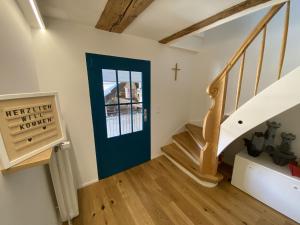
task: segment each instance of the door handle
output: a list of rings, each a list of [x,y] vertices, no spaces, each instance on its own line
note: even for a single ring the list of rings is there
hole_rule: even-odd
[[[144,116],[143,114],[144,118],[144,122],[147,122],[148,118],[147,109],[144,109]]]

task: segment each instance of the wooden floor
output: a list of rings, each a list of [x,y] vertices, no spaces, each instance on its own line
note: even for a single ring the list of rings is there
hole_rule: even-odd
[[[218,187],[211,189],[205,188],[199,185],[192,180],[175,167],[166,157],[162,156],[161,157],[139,166],[111,177],[79,190],[79,198],[80,216],[73,221],[73,225],[167,225],[171,224],[180,225],[209,225],[213,224],[220,225],[225,225],[229,224],[236,225],[254,224],[261,225],[287,225],[298,224],[252,198],[234,187],[229,182],[222,182]]]

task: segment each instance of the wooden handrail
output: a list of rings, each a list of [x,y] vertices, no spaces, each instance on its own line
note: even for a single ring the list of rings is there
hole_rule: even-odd
[[[230,71],[245,51],[249,46],[255,39],[269,22],[277,13],[284,5],[286,3],[282,3],[272,7],[259,23],[253,30],[242,45],[229,61],[223,70],[218,77],[213,80],[212,84],[216,82],[220,79],[229,74],[225,71]],[[210,85],[207,92],[210,93],[209,88],[210,90],[211,85]]]
[[[207,91],[211,98],[213,103],[204,120],[203,129],[203,136],[206,143],[200,154],[200,173],[210,175],[217,176],[218,161],[217,156],[217,152],[220,132],[220,128],[224,114],[227,89],[227,84],[229,73],[238,60],[242,57],[239,73],[239,77],[238,84],[236,102],[236,108],[238,107],[243,77],[246,53],[247,49],[260,33],[263,31],[262,46],[260,52],[260,56],[259,63],[256,75],[256,80],[255,93],[256,95],[259,82],[264,54],[266,34],[266,29],[267,25],[270,21],[287,2],[273,6],[252,31],[242,45],[232,57],[220,74],[212,82],[207,89]],[[290,3],[288,2],[286,19],[281,52],[279,72],[281,75],[283,60],[284,62],[284,54],[286,46],[287,31]]]

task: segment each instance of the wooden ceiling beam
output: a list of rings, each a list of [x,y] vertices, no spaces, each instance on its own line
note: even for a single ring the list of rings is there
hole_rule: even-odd
[[[101,15],[95,27],[99,29],[108,31],[112,32],[121,33],[132,23],[134,19],[146,9],[154,0],[108,0],[104,10]]]
[[[240,3],[224,10],[214,15],[194,24],[169,36],[159,41],[160,43],[165,44],[180,38],[196,31],[213,24],[228,17],[261,4],[271,1],[272,0],[247,0],[245,1]]]

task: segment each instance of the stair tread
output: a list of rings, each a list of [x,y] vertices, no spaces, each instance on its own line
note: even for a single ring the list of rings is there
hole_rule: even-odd
[[[191,156],[197,160],[199,160],[200,154],[201,149],[200,148],[195,141],[187,131],[180,133],[173,136],[173,140],[177,143],[188,152]]]
[[[199,165],[198,165],[192,161],[189,157],[185,155],[177,145],[173,143],[174,144],[165,145],[167,146],[162,147],[162,151],[169,157],[192,174],[199,179],[211,182],[215,182],[216,183],[223,179],[222,175],[218,174],[217,175],[217,176],[206,175],[202,175],[199,170]]]
[[[203,137],[203,128],[192,124],[186,124],[186,127],[189,132],[194,140],[196,141],[199,147],[203,148],[204,144],[205,146],[205,141]]]

